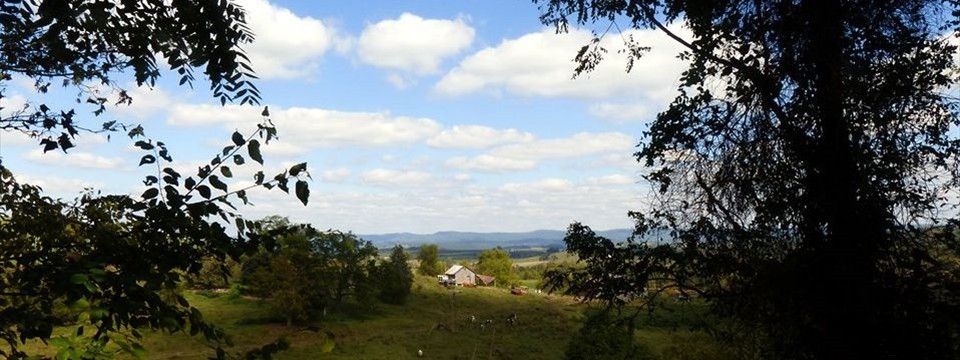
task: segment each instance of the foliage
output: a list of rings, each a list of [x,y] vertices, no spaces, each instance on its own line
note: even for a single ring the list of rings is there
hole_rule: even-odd
[[[401,305],[405,303],[410,294],[413,281],[413,274],[407,262],[408,257],[402,246],[398,245],[394,248],[388,260],[380,264],[378,273],[379,291],[378,297],[382,302],[392,304]]]
[[[156,56],[161,56],[168,66],[180,75],[180,84],[194,84],[196,70],[200,70],[209,80],[213,94],[223,103],[236,100],[244,104],[257,104],[261,94],[251,81],[255,76],[239,46],[254,39],[244,22],[245,14],[241,8],[228,1],[212,2],[145,0],[121,2],[68,0],[21,1],[5,1],[0,7],[0,69],[0,98],[4,97],[2,89],[18,75],[33,81],[37,92],[35,99],[60,85],[77,89],[76,103],[90,105],[95,115],[103,115],[110,95],[115,95],[119,104],[129,104],[132,100],[114,78],[125,72],[132,74],[138,86],[152,86],[160,75],[160,68]],[[140,127],[128,127],[114,120],[104,122],[102,126],[86,126],[80,123],[75,108],[53,109],[45,103],[29,103],[20,109],[8,109],[10,115],[0,120],[0,127],[6,130],[18,130],[37,138],[46,151],[73,148],[75,136],[82,131],[97,132],[125,128],[132,130]]]
[[[444,266],[439,259],[439,246],[436,244],[424,244],[420,246],[417,258],[419,261],[418,274],[430,276],[436,276],[442,274],[445,270]]]
[[[376,286],[373,276],[377,271],[375,264],[376,250],[371,243],[358,238],[352,234],[331,230],[320,232],[309,225],[289,223],[286,219],[269,218],[261,223],[262,235],[264,246],[255,254],[246,258],[242,265],[241,278],[247,293],[267,299],[276,313],[284,317],[289,325],[298,320],[322,317],[330,307],[339,308],[347,298],[363,302],[373,299]]]
[[[516,284],[519,279],[513,267],[513,263],[508,253],[502,249],[498,248],[494,248],[485,251],[479,254],[476,269],[479,275],[480,274],[496,277],[496,284],[499,286],[512,286]]]
[[[945,91],[956,84],[953,37],[959,23],[956,2],[915,0],[878,3],[865,1],[692,1],[658,0],[634,2],[563,0],[535,0],[541,4],[541,21],[565,31],[570,23],[628,22],[631,27],[657,29],[681,44],[687,50],[679,57],[690,64],[681,77],[677,98],[650,124],[635,156],[651,170],[645,177],[654,185],[656,204],[646,211],[631,213],[636,220],[636,238],[627,244],[615,244],[579,224],[571,225],[565,242],[586,265],[584,269],[551,273],[552,284],[569,286],[570,292],[617,307],[633,299],[650,300],[666,290],[703,298],[734,324],[722,337],[744,344],[743,357],[782,358],[957,358],[960,354],[960,282],[944,274],[947,264],[931,251],[957,253],[958,236],[955,206],[945,194],[957,191],[960,150],[958,102]],[[577,53],[575,76],[589,72],[605,54],[596,40]],[[628,40],[627,54],[634,59],[645,50]],[[690,35],[675,34],[670,23],[685,23]]]
[[[34,82],[36,93],[22,109],[9,109],[0,121],[0,130],[22,132],[38,140],[44,151],[70,149],[81,132],[125,132],[144,153],[139,164],[151,169],[143,182],[145,189],[140,198],[89,191],[70,203],[44,196],[38,187],[18,182],[7,169],[0,167],[0,288],[0,357],[17,359],[27,357],[22,344],[39,338],[61,349],[60,357],[83,358],[105,357],[120,353],[142,356],[141,329],[204,335],[220,359],[228,356],[223,347],[231,344],[222,329],[212,326],[178,291],[185,277],[198,275],[206,258],[221,263],[255,249],[260,242],[253,224],[234,214],[235,202],[247,203],[246,191],[259,187],[289,192],[288,184],[293,186],[296,197],[305,204],[309,195],[306,164],[298,164],[269,179],[260,171],[249,188],[230,189],[222,178],[232,178],[231,166],[244,164],[246,158],[263,164],[260,147],[277,137],[266,108],[263,123],[251,134],[233,133],[230,144],[194,174],[183,175],[169,165],[173,159],[165,143],[145,138],[144,128],[112,120],[96,126],[84,125],[75,108],[54,109],[44,101],[46,93],[58,87],[77,89],[76,103],[90,106],[95,117],[103,115],[112,95],[120,105],[133,101],[114,79],[121,74],[132,74],[138,86],[152,86],[160,73],[158,54],[180,77],[180,85],[195,83],[194,70],[201,70],[218,100],[257,104],[261,96],[250,80],[255,77],[240,46],[253,38],[244,23],[244,10],[228,1],[171,1],[155,0],[121,1],[46,0],[42,1],[4,1],[0,9],[0,100],[10,81],[26,79]],[[56,304],[66,304],[76,319],[76,329],[68,336],[53,337],[52,328],[62,313]],[[287,345],[279,341],[247,353],[244,358],[267,357]]]

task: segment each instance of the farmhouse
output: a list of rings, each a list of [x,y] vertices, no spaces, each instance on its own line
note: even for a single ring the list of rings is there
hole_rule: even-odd
[[[472,286],[476,285],[476,273],[464,266],[458,265],[453,265],[442,275],[438,275],[438,280],[441,284],[454,285],[463,285]]]

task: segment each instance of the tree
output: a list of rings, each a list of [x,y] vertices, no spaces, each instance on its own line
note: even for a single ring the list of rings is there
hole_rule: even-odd
[[[370,242],[359,238],[353,234],[332,230],[320,234],[317,240],[321,259],[328,265],[326,271],[330,273],[332,305],[339,308],[347,297],[351,297],[364,302],[375,293],[369,270],[375,262],[377,250]]]
[[[256,256],[252,257],[251,265],[247,270],[250,274],[247,280],[251,293],[266,298],[274,312],[285,319],[287,326],[291,326],[293,322],[307,318],[312,310],[323,307],[323,302],[327,295],[326,289],[319,286],[321,282],[320,265],[311,242],[316,233],[309,226],[291,225],[285,220],[278,224],[269,218],[261,221],[268,227],[272,228],[268,233],[277,240],[271,252],[262,247]]]
[[[400,305],[404,304],[411,291],[411,287],[413,283],[413,274],[407,262],[408,257],[402,246],[398,245],[394,248],[389,258],[378,267],[379,298],[382,302],[390,304]]]
[[[498,247],[499,248],[490,249],[482,252],[478,255],[477,268],[478,273],[496,277],[496,283],[499,285],[515,285],[518,280],[518,276],[513,268],[513,264],[511,259],[509,253]]]
[[[439,260],[439,248],[437,244],[424,244],[420,246],[417,258],[419,261],[418,273],[422,275],[430,276],[432,277],[441,274],[444,270],[443,265]]]
[[[952,41],[959,25],[957,3],[944,1],[901,1],[880,3],[863,1],[628,1],[536,0],[543,10],[541,21],[565,31],[570,24],[617,23],[664,32],[687,49],[680,57],[690,65],[681,78],[677,98],[649,125],[635,156],[651,170],[646,177],[654,187],[657,205],[645,211],[631,213],[638,226],[633,240],[621,245],[599,237],[583,224],[571,224],[566,240],[568,248],[587,264],[584,269],[551,272],[551,282],[590,299],[618,306],[639,298],[648,304],[668,290],[700,296],[731,323],[724,338],[735,343],[760,342],[760,348],[742,355],[769,358],[956,358],[960,352],[957,279],[946,276],[944,262],[932,252],[957,252],[958,224],[948,193],[958,190],[958,101],[944,91],[957,82]],[[596,40],[575,55],[575,75],[591,71],[606,52]],[[626,36],[628,56],[634,59],[647,50]],[[683,22],[692,34],[686,38],[671,30],[670,23]]]
[[[28,357],[21,345],[31,340],[48,340],[59,349],[58,357],[85,358],[108,356],[120,351],[142,356],[141,329],[202,334],[216,351],[217,359],[229,356],[222,348],[230,343],[222,330],[206,322],[200,312],[174,291],[185,277],[199,274],[206,258],[221,262],[256,249],[260,241],[255,224],[233,213],[234,202],[246,202],[246,191],[258,187],[288,191],[293,184],[296,197],[306,204],[308,195],[306,164],[298,164],[270,179],[258,172],[250,188],[230,189],[221,178],[232,178],[231,166],[240,166],[246,158],[262,164],[260,144],[267,144],[278,135],[265,108],[263,124],[250,134],[233,133],[230,144],[194,174],[183,175],[168,165],[173,159],[164,142],[146,138],[144,128],[112,120],[91,127],[74,108],[53,109],[42,100],[48,91],[59,86],[78,89],[77,103],[91,105],[94,116],[103,116],[111,91],[122,105],[132,100],[113,78],[122,73],[133,75],[138,85],[152,86],[159,75],[158,54],[181,78],[181,84],[195,83],[194,71],[200,68],[220,102],[258,103],[261,96],[250,80],[254,77],[240,46],[253,38],[243,21],[244,12],[230,2],[144,0],[115,2],[70,0],[6,1],[0,7],[0,99],[16,76],[34,81],[36,93],[31,102],[0,120],[0,130],[24,132],[38,141],[45,151],[70,149],[81,132],[125,132],[144,153],[139,164],[152,170],[143,178],[144,192],[139,198],[88,192],[70,203],[44,196],[38,187],[18,182],[9,170],[0,166],[0,277],[0,357],[17,359]],[[68,335],[53,337],[54,305],[66,303],[77,318],[77,328]],[[281,341],[247,353],[246,357],[267,356],[287,345]]]

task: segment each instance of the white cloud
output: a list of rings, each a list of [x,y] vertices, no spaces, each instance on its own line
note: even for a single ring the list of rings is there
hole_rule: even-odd
[[[262,78],[293,78],[308,75],[317,70],[320,57],[328,50],[342,46],[346,41],[338,35],[336,30],[322,21],[311,17],[302,17],[285,8],[280,7],[265,0],[240,0],[236,2],[246,10],[248,25],[255,36],[255,42],[246,46],[247,53],[258,76]]]
[[[52,151],[45,153],[39,148],[25,154],[25,159],[47,165],[68,166],[92,169],[115,169],[120,168],[124,163],[124,159],[117,157],[109,158],[87,152],[83,152],[71,151],[66,154],[58,151]]]
[[[362,182],[369,185],[385,187],[409,187],[426,185],[433,180],[433,176],[428,173],[417,171],[399,171],[383,169],[377,169],[365,172],[361,176]]]
[[[537,162],[530,160],[521,160],[494,156],[484,154],[471,158],[463,157],[455,157],[446,161],[446,166],[453,168],[464,170],[472,170],[490,172],[501,172],[512,171],[531,170],[537,166]]]
[[[606,154],[622,152],[629,152],[633,146],[633,139],[629,136],[618,132],[598,133],[592,133],[582,132],[566,138],[545,139],[500,146],[492,149],[488,152],[472,158],[456,157],[447,161],[446,166],[464,170],[473,170],[493,172],[528,170],[535,168],[540,161],[549,160],[571,159],[585,156]]]
[[[461,149],[474,148],[484,148],[509,143],[528,142],[534,140],[534,135],[530,133],[519,131],[515,129],[498,130],[490,127],[475,125],[456,125],[449,129],[442,131],[433,137],[427,140],[428,145],[439,148],[457,148]]]
[[[640,98],[663,104],[673,96],[679,76],[684,68],[684,63],[675,57],[682,49],[676,42],[656,30],[632,30],[624,32],[623,37],[632,36],[639,45],[652,47],[651,51],[636,61],[631,72],[626,74],[626,55],[617,52],[625,47],[621,36],[615,34],[606,36],[600,43],[608,50],[605,60],[599,64],[595,70],[576,79],[571,79],[576,65],[572,60],[580,48],[590,42],[592,36],[588,31],[579,29],[558,35],[551,27],[538,32],[528,34],[518,38],[505,40],[495,47],[488,47],[466,58],[455,68],[446,74],[435,86],[435,92],[448,95],[459,95],[477,92],[505,92],[529,96],[562,97],[585,99],[595,99],[617,97]],[[683,36],[689,32],[678,27],[673,29]]]
[[[341,182],[348,178],[352,173],[349,169],[345,168],[338,168],[336,169],[326,170],[321,173],[321,177],[324,181],[329,182]]]
[[[399,70],[420,75],[439,73],[442,60],[458,53],[470,46],[475,36],[475,31],[461,17],[455,20],[427,19],[405,12],[397,19],[386,20],[367,26],[360,35],[357,51],[360,58],[363,62],[379,67]]]
[[[304,150],[308,149],[353,146],[383,146],[409,144],[421,141],[438,133],[441,129],[441,125],[433,119],[393,116],[386,112],[346,112],[312,108],[295,108],[283,109],[271,108],[271,117],[278,129],[281,142],[287,142]],[[263,119],[259,114],[262,109],[247,106],[229,105],[223,107],[210,105],[180,105],[174,107],[168,119],[169,124],[180,126],[200,126],[222,124],[229,130],[238,129],[252,129]]]
[[[637,122],[642,121],[648,122],[654,120],[656,113],[649,105],[637,103],[627,104],[621,104],[615,103],[603,102],[593,104],[588,108],[589,113],[601,119],[617,123]]]
[[[596,185],[627,185],[634,184],[638,181],[630,177],[622,174],[613,174],[604,176],[587,178],[586,182],[587,184]]]
[[[29,174],[16,173],[15,176],[18,182],[39,186],[43,189],[44,193],[62,197],[74,197],[78,195],[87,188],[98,189],[102,189],[103,185],[99,182],[95,182],[74,178],[66,178],[50,175],[36,176]]]
[[[600,186],[553,177],[525,182],[483,186],[470,182],[453,183],[447,187],[433,185],[442,181],[436,175],[430,186],[392,186],[382,191],[329,191],[319,187],[315,188],[308,206],[302,209],[292,197],[252,195],[257,206],[251,210],[259,216],[280,213],[290,214],[293,221],[313,222],[317,227],[350,230],[363,234],[395,232],[429,233],[440,230],[479,231],[527,231],[541,229],[563,229],[574,221],[580,221],[596,229],[627,228],[632,224],[626,212],[644,208],[643,193],[638,187],[616,186]],[[510,216],[491,216],[491,214],[510,214]],[[299,208],[294,213],[289,210],[294,207]],[[379,219],[371,223],[370,218]]]

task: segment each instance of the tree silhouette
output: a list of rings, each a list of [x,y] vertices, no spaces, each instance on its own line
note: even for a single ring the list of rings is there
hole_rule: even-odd
[[[550,272],[552,284],[617,307],[638,299],[648,304],[666,290],[702,297],[732,324],[716,331],[742,348],[744,357],[779,358],[954,358],[960,356],[958,278],[946,259],[957,257],[956,202],[949,196],[958,186],[958,102],[947,90],[956,83],[954,34],[958,28],[957,3],[948,1],[657,1],[534,0],[542,7],[541,21],[565,31],[570,24],[611,23],[662,31],[686,48],[680,58],[688,62],[675,100],[651,123],[640,144],[637,159],[652,170],[645,176],[655,188],[656,206],[630,215],[636,219],[636,237],[624,245],[600,238],[582,224],[571,225],[566,243],[587,265],[585,269]],[[606,52],[594,41],[575,54],[576,76],[591,71]],[[687,39],[669,30],[672,22],[684,23],[693,36]],[[627,38],[627,54],[633,59],[643,55],[645,49]]]

